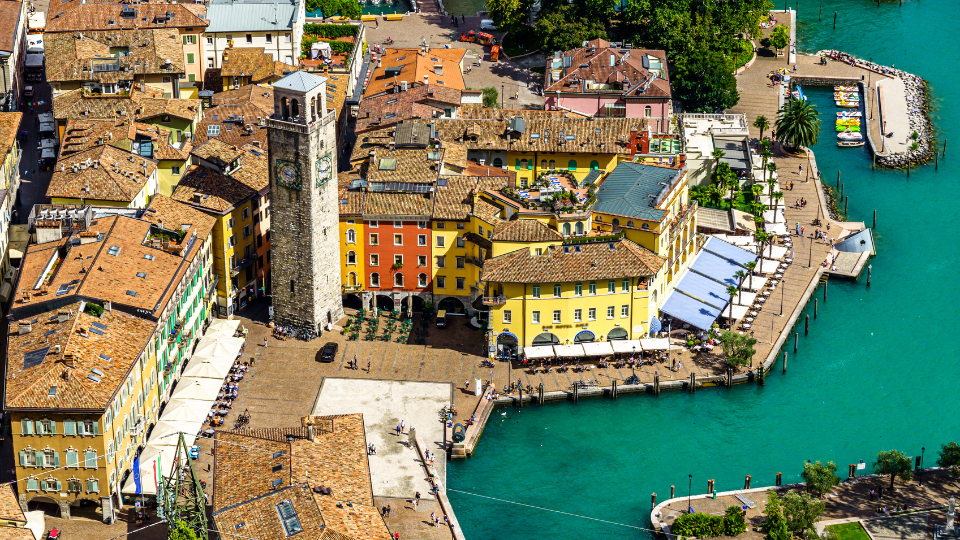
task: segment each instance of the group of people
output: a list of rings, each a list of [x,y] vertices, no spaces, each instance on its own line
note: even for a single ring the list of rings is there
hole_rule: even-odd
[[[803,209],[807,205],[807,201],[803,198],[800,198],[796,200],[795,205],[794,207],[798,209]]]

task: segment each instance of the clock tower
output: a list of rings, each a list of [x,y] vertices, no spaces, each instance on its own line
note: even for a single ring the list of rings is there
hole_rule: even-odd
[[[339,209],[337,198],[335,112],[326,107],[326,78],[305,72],[293,72],[273,84],[274,114],[267,121],[268,128],[271,200],[271,280],[274,317],[277,324],[320,332],[343,317],[340,276]]]

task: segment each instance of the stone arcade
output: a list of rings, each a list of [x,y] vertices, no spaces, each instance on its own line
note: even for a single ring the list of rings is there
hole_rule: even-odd
[[[274,115],[268,120],[271,203],[274,226],[272,230],[273,297],[274,317],[278,324],[319,331],[327,329],[343,315],[339,274],[339,254],[336,168],[335,111],[326,107],[326,78],[303,72],[295,72],[274,83]]]

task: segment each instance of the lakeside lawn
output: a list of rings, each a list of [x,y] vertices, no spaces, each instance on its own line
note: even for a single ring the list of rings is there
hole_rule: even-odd
[[[832,532],[837,540],[870,540],[870,536],[866,533],[861,525],[857,522],[852,522],[850,523],[846,523],[827,526],[825,530]]]

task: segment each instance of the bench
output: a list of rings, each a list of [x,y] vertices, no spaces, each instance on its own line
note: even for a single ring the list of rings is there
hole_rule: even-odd
[[[743,495],[737,494],[736,497],[743,505],[744,510],[749,509],[756,508],[756,504],[752,501],[748,499]]]
[[[398,21],[402,20],[403,16],[402,14],[388,14],[384,16],[387,21]]]

